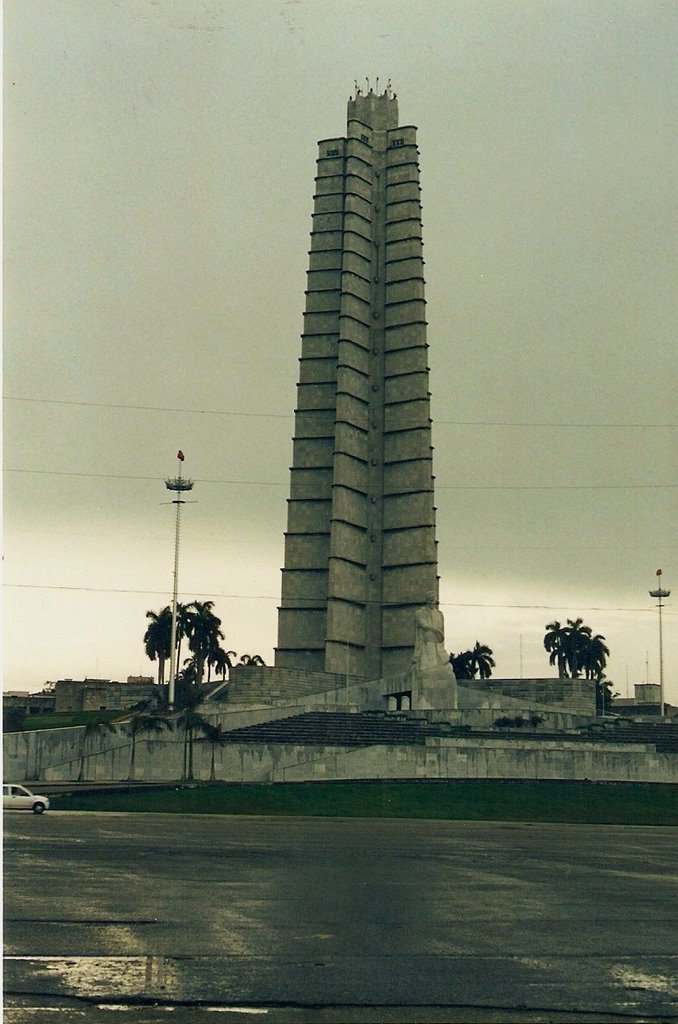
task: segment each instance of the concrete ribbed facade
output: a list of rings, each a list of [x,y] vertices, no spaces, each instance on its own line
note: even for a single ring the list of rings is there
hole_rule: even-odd
[[[415,610],[437,586],[437,574],[418,154],[415,127],[398,125],[397,100],[388,92],[359,94],[349,101],[347,135],[320,141],[300,366],[276,661],[277,666],[378,678],[408,669],[412,654]]]

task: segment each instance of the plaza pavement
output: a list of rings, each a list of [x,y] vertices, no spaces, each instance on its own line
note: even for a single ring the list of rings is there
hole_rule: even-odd
[[[393,820],[68,813],[58,812],[4,815],[5,1021],[9,1024],[61,1024],[110,1022],[197,1024],[208,1021],[330,1022],[519,1022],[678,1021],[678,958],[676,954],[676,828]]]

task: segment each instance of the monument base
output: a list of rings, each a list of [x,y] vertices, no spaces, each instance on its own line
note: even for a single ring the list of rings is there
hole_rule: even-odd
[[[432,668],[424,669],[413,668],[412,673],[412,692],[411,705],[413,710],[456,710],[458,706],[457,684],[452,666],[449,662]]]
[[[357,710],[456,710],[459,706],[456,680],[451,664],[447,662],[423,669],[413,665],[407,672],[374,680],[362,679],[354,676],[344,677],[337,674],[304,671],[265,666],[237,666],[232,670],[230,682],[216,688],[210,699],[219,701],[226,700],[232,706],[265,705],[269,706],[303,702],[328,707],[351,707]]]
[[[458,709],[458,699],[457,684],[452,665],[448,662],[424,669],[413,666],[408,672],[395,676],[387,677],[369,684],[371,697],[377,699],[377,706],[386,699],[388,709],[437,710],[445,711]]]

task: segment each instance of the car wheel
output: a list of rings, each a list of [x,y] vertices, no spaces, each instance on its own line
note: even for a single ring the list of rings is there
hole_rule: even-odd
[[[41,802],[36,802],[33,806],[32,810],[36,814],[42,814],[45,809],[45,804]]]

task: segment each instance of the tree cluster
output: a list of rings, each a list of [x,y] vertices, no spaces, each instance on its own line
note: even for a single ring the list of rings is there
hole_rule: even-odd
[[[208,684],[211,680],[212,673],[225,679],[237,656],[235,651],[223,649],[221,642],[225,639],[221,626],[221,619],[214,614],[212,601],[195,601],[177,606],[176,641],[176,664],[181,666],[181,649],[185,638],[191,653],[177,674],[178,683],[186,687],[202,684],[206,670]],[[165,667],[171,656],[172,609],[168,605],[159,612],[148,611],[145,616],[150,620],[143,637],[145,652],[151,661],[158,660],[158,682],[161,686],[165,681]],[[244,654],[240,659],[241,664],[265,664],[261,656]]]
[[[464,680],[473,679],[477,675],[482,679],[487,679],[491,677],[495,663],[492,649],[486,645],[481,645],[477,640],[475,646],[471,649],[450,655],[450,661],[453,667],[454,674],[457,680]]]
[[[605,642],[605,637],[599,634],[593,635],[591,627],[585,625],[581,617],[574,620],[568,618],[565,627],[558,620],[546,625],[546,633],[544,639],[544,646],[549,655],[549,665],[557,664],[559,678],[577,678],[582,677],[600,682],[603,678],[610,651]]]
[[[619,694],[613,694],[611,682],[605,678],[605,670],[610,652],[603,635],[593,633],[591,628],[583,623],[581,618],[567,619],[565,627],[557,620],[547,625],[544,640],[544,646],[549,655],[549,665],[557,664],[559,678],[577,678],[582,677],[596,681],[596,709],[598,713],[605,714],[610,710],[614,697]]]

